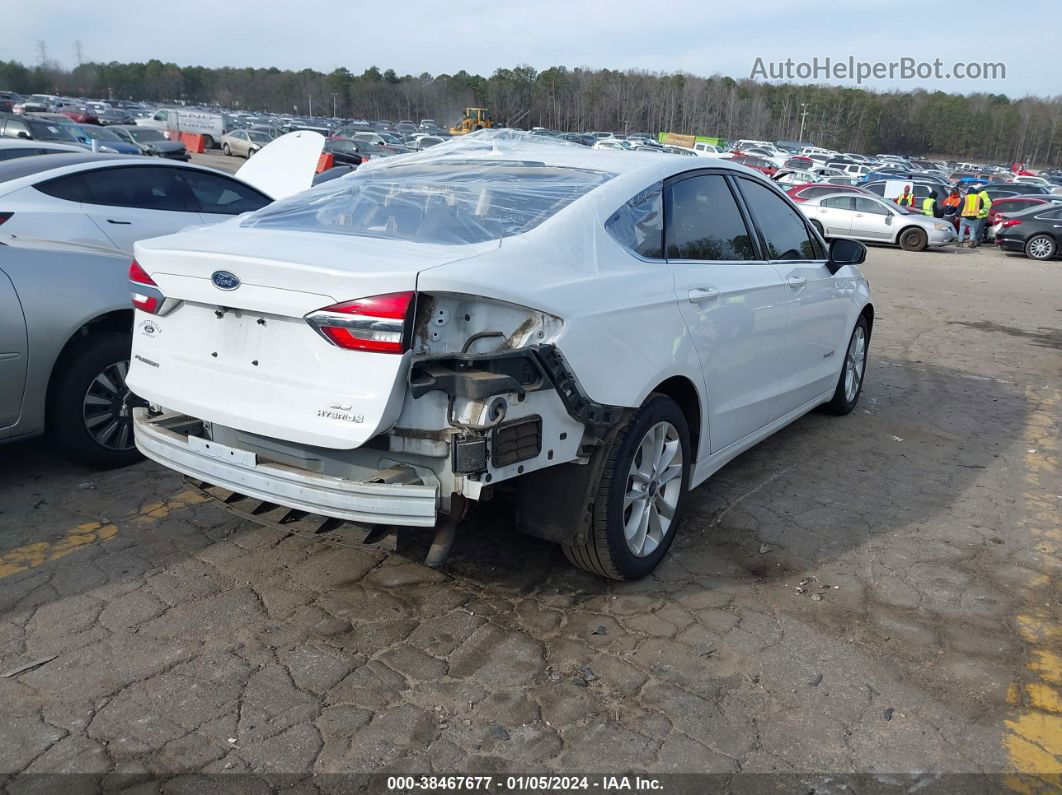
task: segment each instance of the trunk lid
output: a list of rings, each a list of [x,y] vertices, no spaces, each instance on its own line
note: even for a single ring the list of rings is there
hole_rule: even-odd
[[[153,403],[215,423],[274,438],[328,448],[352,449],[392,426],[404,403],[409,354],[374,353],[343,349],[329,343],[304,319],[307,314],[343,301],[416,289],[419,272],[496,248],[497,241],[479,245],[449,246],[260,229],[244,230],[230,223],[135,244],[136,259],[167,298],[182,302],[160,317],[136,311],[132,362],[127,381],[135,393]],[[235,288],[225,289],[230,283],[229,275],[239,280]]]

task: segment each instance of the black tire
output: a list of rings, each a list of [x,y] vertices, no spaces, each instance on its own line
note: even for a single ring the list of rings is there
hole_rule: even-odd
[[[847,415],[854,409],[858,402],[865,378],[866,365],[868,357],[870,336],[870,328],[865,316],[860,316],[855,325],[848,344],[845,349],[844,359],[835,392],[831,399],[824,407],[827,412],[839,416]],[[847,389],[847,380],[849,372],[849,360],[852,355],[853,341],[861,330],[864,342],[862,359],[859,368],[859,379],[853,396]]]
[[[226,143],[222,145],[222,151],[225,156],[231,156],[232,154],[231,150],[228,144]]]
[[[653,393],[611,445],[596,495],[588,537],[585,543],[562,545],[564,554],[573,565],[586,571],[615,580],[635,580],[650,574],[664,557],[680,527],[688,490],[692,461],[689,430],[686,419],[676,402],[666,395]],[[624,499],[629,480],[629,472],[636,459],[643,439],[661,422],[669,423],[677,433],[682,455],[682,467],[677,500],[669,526],[653,551],[641,557],[632,552],[625,538],[624,523]]]
[[[1024,252],[1027,257],[1041,261],[1051,260],[1057,254],[1057,245],[1054,239],[1050,235],[1044,234],[1038,234],[1029,238],[1024,247]]]
[[[919,252],[924,250],[927,246],[928,240],[926,232],[919,228],[912,227],[902,231],[899,236],[899,244],[903,250]]]
[[[256,154],[258,150],[254,148],[248,148],[246,159],[248,159],[249,160],[252,156]]]
[[[114,381],[114,367],[127,368],[130,355],[131,335],[110,332],[89,335],[70,344],[57,364],[49,388],[46,423],[46,431],[50,442],[65,455],[80,463],[99,468],[112,468],[129,465],[142,458],[133,444],[130,410],[132,405],[144,405],[129,393],[124,384],[124,370],[117,384],[119,396],[108,408],[102,405],[90,409],[101,413],[91,418],[97,419],[110,411],[110,419],[104,417],[97,426],[98,431],[105,430],[113,419],[119,425],[109,437],[115,443],[110,446],[101,442],[90,432],[86,418],[86,400],[90,387],[97,390],[94,380],[102,374],[108,374],[108,380]]]
[[[821,236],[825,239],[824,228],[820,221],[816,219],[811,219],[811,224]]]
[[[209,135],[203,135],[203,143],[204,149],[211,149],[215,148],[216,144],[215,140]]]

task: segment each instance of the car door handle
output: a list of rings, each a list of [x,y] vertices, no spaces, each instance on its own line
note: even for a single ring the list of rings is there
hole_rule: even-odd
[[[720,294],[718,289],[710,287],[708,288],[697,288],[689,290],[688,297],[690,302],[696,304],[717,300]]]
[[[118,225],[130,225],[133,223],[129,221],[116,220],[112,219],[107,219],[107,223]]]
[[[789,276],[787,280],[790,287],[796,290],[800,289],[806,284],[807,280],[805,277],[799,276]]]

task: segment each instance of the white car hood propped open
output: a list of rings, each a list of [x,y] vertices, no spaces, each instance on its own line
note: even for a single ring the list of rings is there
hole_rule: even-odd
[[[320,134],[310,131],[295,131],[276,138],[261,149],[237,171],[236,176],[276,200],[282,199],[311,187],[326,138]]]

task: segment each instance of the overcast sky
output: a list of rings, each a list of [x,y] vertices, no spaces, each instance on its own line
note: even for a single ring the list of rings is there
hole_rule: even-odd
[[[965,93],[984,91],[1012,96],[1062,94],[1057,52],[1062,10],[1059,0],[1028,0],[1010,8],[999,0],[925,3],[914,0],[825,0],[732,2],[679,0],[397,0],[372,2],[331,0],[190,0],[113,6],[79,0],[6,0],[0,27],[0,58],[36,63],[38,39],[46,41],[49,57],[68,67],[74,64],[74,42],[80,40],[85,60],[143,61],[154,58],[186,65],[331,69],[343,65],[357,74],[372,64],[406,74],[466,71],[488,75],[497,68],[526,63],[540,69],[553,65],[646,69],[749,77],[759,57],[768,62],[825,60],[895,61],[905,57],[927,62],[939,57],[947,74],[955,62],[1003,62],[1006,79],[976,80],[940,79],[870,79],[862,85],[873,88],[926,88]],[[817,82],[855,86],[857,81],[820,78],[794,82]]]

